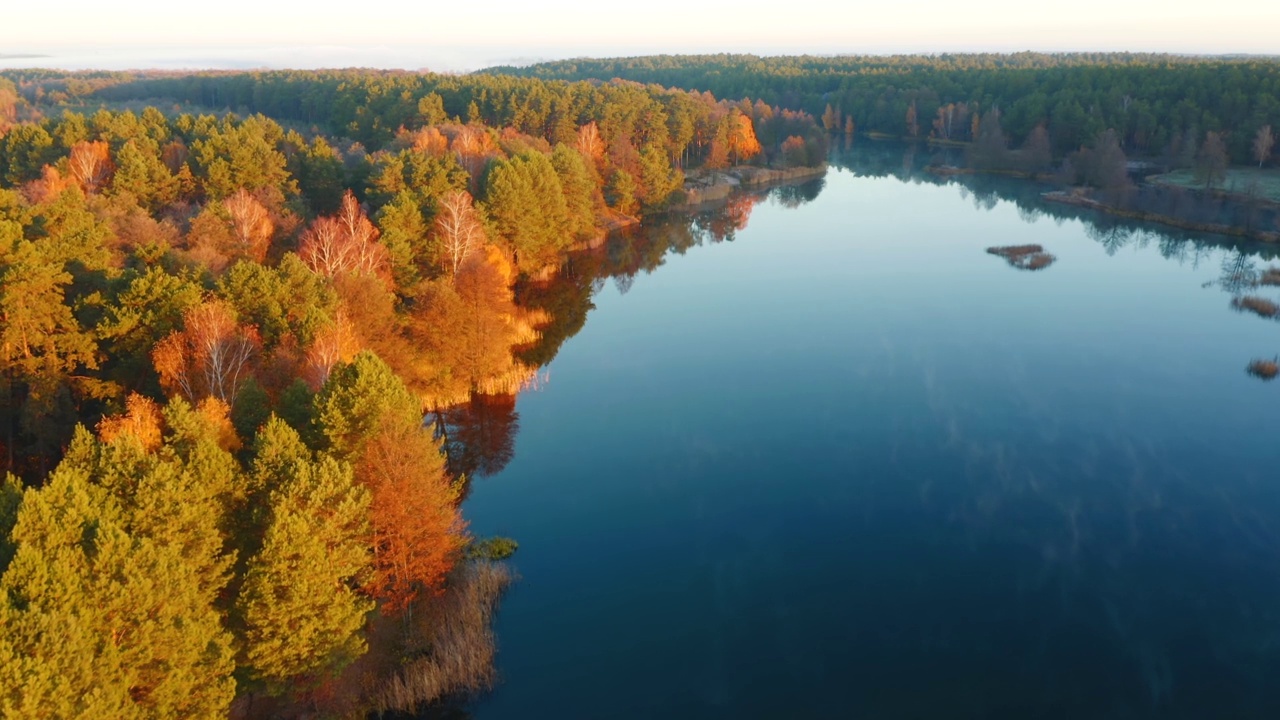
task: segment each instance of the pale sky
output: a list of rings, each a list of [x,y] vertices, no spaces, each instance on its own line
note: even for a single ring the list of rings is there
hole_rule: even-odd
[[[0,29],[0,54],[41,53],[52,57],[39,60],[0,60],[5,65],[83,67],[329,67],[357,65],[466,70],[494,63],[582,56],[629,55],[663,52],[866,53],[996,50],[1113,50],[1280,54],[1280,0],[1223,0],[1211,3],[1180,0],[1079,0],[1064,2],[930,0],[843,2],[640,0],[632,4],[607,1],[589,3],[558,0],[412,1],[310,2],[303,7],[266,0],[219,0],[195,3],[160,0],[27,2],[9,2]]]

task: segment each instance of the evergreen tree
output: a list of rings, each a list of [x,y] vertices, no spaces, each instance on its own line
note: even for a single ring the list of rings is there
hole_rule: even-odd
[[[244,626],[244,655],[249,674],[275,694],[296,686],[298,682],[314,682],[343,668],[366,651],[365,642],[360,632],[374,603],[356,592],[369,568],[368,539],[368,493],[353,481],[350,467],[331,458],[312,460],[295,432],[282,421],[274,418],[265,426],[254,465],[256,481],[270,491],[270,515],[260,549],[249,562],[237,609]]]
[[[225,718],[233,695],[231,639],[178,547],[127,532],[119,505],[78,470],[58,469],[43,489],[26,491],[13,533],[18,551],[0,581],[0,663],[0,712],[8,718]]]
[[[603,204],[599,197],[599,191],[585,160],[580,153],[564,144],[560,144],[555,147],[550,158],[564,194],[567,214],[567,228],[573,236],[580,237],[590,234],[596,228],[596,207]],[[665,158],[662,164],[666,170]]]

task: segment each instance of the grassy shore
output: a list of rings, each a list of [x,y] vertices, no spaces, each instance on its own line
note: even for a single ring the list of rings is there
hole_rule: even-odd
[[[1259,198],[1271,202],[1280,203],[1280,168],[1234,167],[1227,170],[1225,180],[1213,188],[1228,194]],[[1204,183],[1197,180],[1192,170],[1182,169],[1159,175],[1150,176],[1147,180],[1156,184],[1193,189],[1204,189]]]

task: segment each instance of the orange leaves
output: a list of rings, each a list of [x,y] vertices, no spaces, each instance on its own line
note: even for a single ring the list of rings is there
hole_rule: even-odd
[[[305,363],[303,370],[304,378],[312,389],[318,391],[327,380],[334,366],[340,362],[350,362],[362,348],[357,330],[344,311],[339,310],[333,323],[321,329],[306,352]]]
[[[260,263],[265,259],[275,229],[275,225],[267,208],[250,193],[242,188],[222,202],[229,219],[235,246],[229,255],[246,257]]]
[[[751,118],[734,109],[727,117],[727,147],[730,157],[736,162],[742,162],[750,159],[761,152],[762,148],[755,134]]]
[[[208,397],[214,397],[229,405],[233,403],[243,384],[250,376],[261,344],[256,328],[240,326],[235,319],[234,312],[224,301],[210,300],[189,309],[184,313],[184,330],[173,332],[158,343],[152,352],[153,364],[166,391],[179,393],[192,402]]]
[[[465,526],[457,506],[458,494],[444,470],[444,459],[435,440],[418,425],[391,421],[385,423],[368,442],[357,464],[356,475],[371,491],[370,519],[373,532],[375,574],[368,591],[385,602],[388,610],[402,609],[423,593],[433,594],[439,590],[465,544]]]
[[[388,278],[390,263],[386,247],[378,241],[379,232],[368,219],[352,193],[348,191],[343,197],[339,213],[335,216],[318,218],[302,235],[299,256],[314,273],[331,277],[347,273],[362,273],[384,278]]]
[[[575,148],[598,167],[605,154],[605,144],[599,133],[599,129],[596,123],[593,121],[579,127]]]
[[[159,406],[153,401],[136,393],[130,393],[126,400],[126,411],[123,415],[104,417],[97,426],[98,434],[102,441],[109,444],[122,436],[129,435],[135,438],[147,452],[152,452],[159,448],[162,442],[163,421]]]
[[[793,135],[786,138],[783,142],[781,148],[781,153],[784,160],[789,166],[802,166],[807,160],[806,144],[804,138]]]
[[[83,141],[77,143],[72,147],[68,162],[70,178],[76,182],[86,194],[91,194],[96,192],[107,183],[114,169],[108,144],[103,141],[87,142]]]
[[[436,127],[428,127],[420,130],[413,135],[412,147],[414,151],[433,156],[443,155],[448,149],[449,140]]]
[[[31,204],[41,204],[52,201],[60,195],[71,186],[71,180],[62,176],[54,166],[44,165],[41,178],[32,181],[23,186],[22,192]]]

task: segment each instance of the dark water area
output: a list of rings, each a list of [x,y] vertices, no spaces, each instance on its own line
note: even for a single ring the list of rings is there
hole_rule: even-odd
[[[480,399],[448,420],[474,479],[464,508],[474,534],[514,537],[521,580],[504,600],[497,627],[501,684],[465,709],[473,718],[1275,718],[1280,714],[1280,451],[1275,435],[1280,386],[1245,374],[1250,359],[1280,354],[1280,323],[1231,309],[1232,297],[1246,292],[1280,300],[1280,288],[1248,285],[1270,262],[1270,248],[1148,226],[1045,203],[1032,182],[978,177],[934,179],[921,171],[931,158],[870,144],[838,151],[826,179],[738,199],[722,210],[669,219],[578,257],[551,286],[523,289],[524,301],[546,308],[555,318],[529,359],[546,364],[540,386],[513,399]],[[1039,272],[1019,271],[984,249],[1026,243],[1041,244],[1057,261]]]

